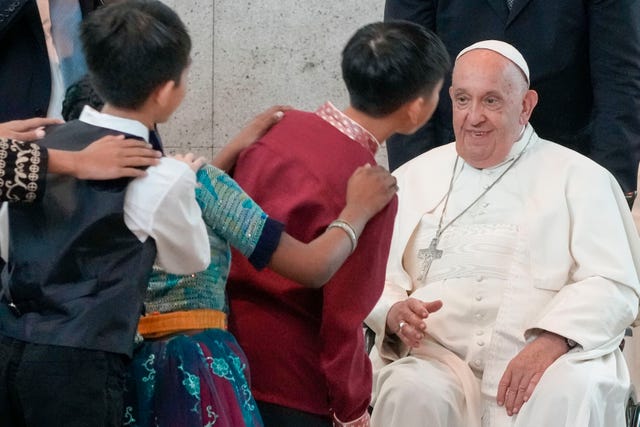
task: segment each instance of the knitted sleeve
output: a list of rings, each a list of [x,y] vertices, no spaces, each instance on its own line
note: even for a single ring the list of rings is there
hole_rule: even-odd
[[[44,191],[48,156],[46,149],[33,143],[17,141],[0,137],[0,201],[8,201],[12,202],[23,201],[31,202],[41,197]]]
[[[281,223],[270,218],[240,187],[232,178],[222,171],[208,164],[197,173],[197,180],[199,185],[196,191],[196,198],[202,210],[204,222],[226,240],[235,248],[248,258],[254,267],[258,269],[264,268],[269,262],[273,253],[277,247],[284,227]]]

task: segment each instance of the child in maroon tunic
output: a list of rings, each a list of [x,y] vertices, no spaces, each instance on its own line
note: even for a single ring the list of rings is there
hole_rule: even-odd
[[[381,142],[395,132],[410,133],[422,126],[435,110],[442,81],[450,62],[443,44],[435,35],[412,23],[372,23],[357,31],[343,51],[343,76],[350,94],[350,106],[342,112],[328,102],[315,112],[288,111],[280,123],[246,151],[237,163],[234,177],[250,196],[273,218],[285,224],[288,233],[302,241],[310,241],[323,232],[339,214],[345,198],[346,181],[358,166],[375,163],[374,155]],[[231,308],[230,328],[246,352],[252,372],[252,390],[267,426],[323,426],[334,425],[367,426],[371,386],[371,366],[364,348],[363,322],[382,292],[386,262],[397,204],[396,200],[372,219],[357,240],[357,248],[348,260],[321,290],[308,289],[267,269],[258,272],[242,256],[233,256],[229,287]]]

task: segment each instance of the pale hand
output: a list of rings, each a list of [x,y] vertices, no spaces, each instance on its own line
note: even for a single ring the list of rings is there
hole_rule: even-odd
[[[561,356],[567,352],[569,348],[565,338],[547,331],[544,331],[535,339],[526,345],[511,361],[508,365],[499,383],[497,398],[498,405],[504,406],[509,416],[517,414],[523,405],[531,396],[536,386],[547,368]]]
[[[0,123],[0,137],[10,138],[16,140],[28,142],[37,140],[43,138],[45,135],[44,127],[51,125],[64,123],[62,120],[50,118],[43,118],[38,117],[24,120],[16,120]]]
[[[227,144],[216,154],[211,163],[216,167],[224,171],[228,171],[232,169],[242,151],[261,137],[276,123],[284,116],[283,112],[292,108],[287,106],[276,105],[259,114],[248,124]]]
[[[176,154],[171,157],[188,165],[195,173],[207,163],[207,160],[203,157],[198,157],[197,159],[193,153],[187,153],[185,154]]]
[[[396,178],[391,175],[386,169],[380,166],[372,166],[368,164],[357,168],[348,181],[346,199],[346,209],[358,209],[365,216],[367,220],[371,218],[387,205],[397,191]]]
[[[442,301],[438,300],[429,302],[424,302],[415,298],[409,298],[393,305],[388,312],[386,324],[387,330],[387,334],[396,334],[402,341],[406,345],[410,347],[415,348],[419,346],[421,341],[424,337],[427,330],[427,326],[425,321],[431,313],[438,311],[443,305]]]
[[[227,144],[241,150],[249,146],[261,137],[276,123],[283,117],[285,111],[292,109],[292,106],[278,105],[269,108],[256,116]]]
[[[157,164],[161,153],[152,149],[150,145],[144,141],[133,139],[126,139],[121,135],[116,136],[108,135],[97,140],[79,152],[75,152],[74,171],[73,175],[80,179],[104,180],[125,177],[136,177],[145,175],[145,171],[141,168]]]

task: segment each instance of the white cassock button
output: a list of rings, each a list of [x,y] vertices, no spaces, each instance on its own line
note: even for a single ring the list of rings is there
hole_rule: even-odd
[[[474,364],[478,367],[482,366],[481,365],[481,360],[477,359],[474,362]]]
[[[475,300],[479,302],[480,300],[481,302],[483,298],[481,297],[483,296],[478,295],[476,297],[475,295]]]
[[[484,279],[484,277],[480,275],[481,276],[477,276],[476,279],[477,282],[482,282]]]
[[[484,333],[484,331],[482,330],[477,330],[476,333],[477,336],[482,336]]]
[[[485,342],[481,340],[477,341],[478,346],[484,346]]]
[[[487,202],[485,202],[481,204],[482,209],[483,208],[487,208],[489,205],[489,203]]]
[[[476,319],[479,320],[483,319],[484,315],[480,313],[476,313],[475,316]]]

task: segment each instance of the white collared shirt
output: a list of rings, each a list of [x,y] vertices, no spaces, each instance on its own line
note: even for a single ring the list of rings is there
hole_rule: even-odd
[[[203,270],[210,264],[210,250],[207,232],[202,217],[201,211],[195,199],[195,173],[184,163],[164,156],[158,165],[147,168],[147,176],[133,179],[127,187],[124,205],[124,222],[142,243],[149,237],[154,238],[157,249],[157,265],[167,272],[175,274],[189,274]],[[96,126],[111,129],[148,140],[149,129],[138,121],[114,116],[98,112],[86,106],[80,117],[81,121]],[[5,232],[8,223],[7,208],[0,210],[0,228],[4,237],[9,236]],[[7,247],[6,240],[1,246],[3,256],[6,260]]]

